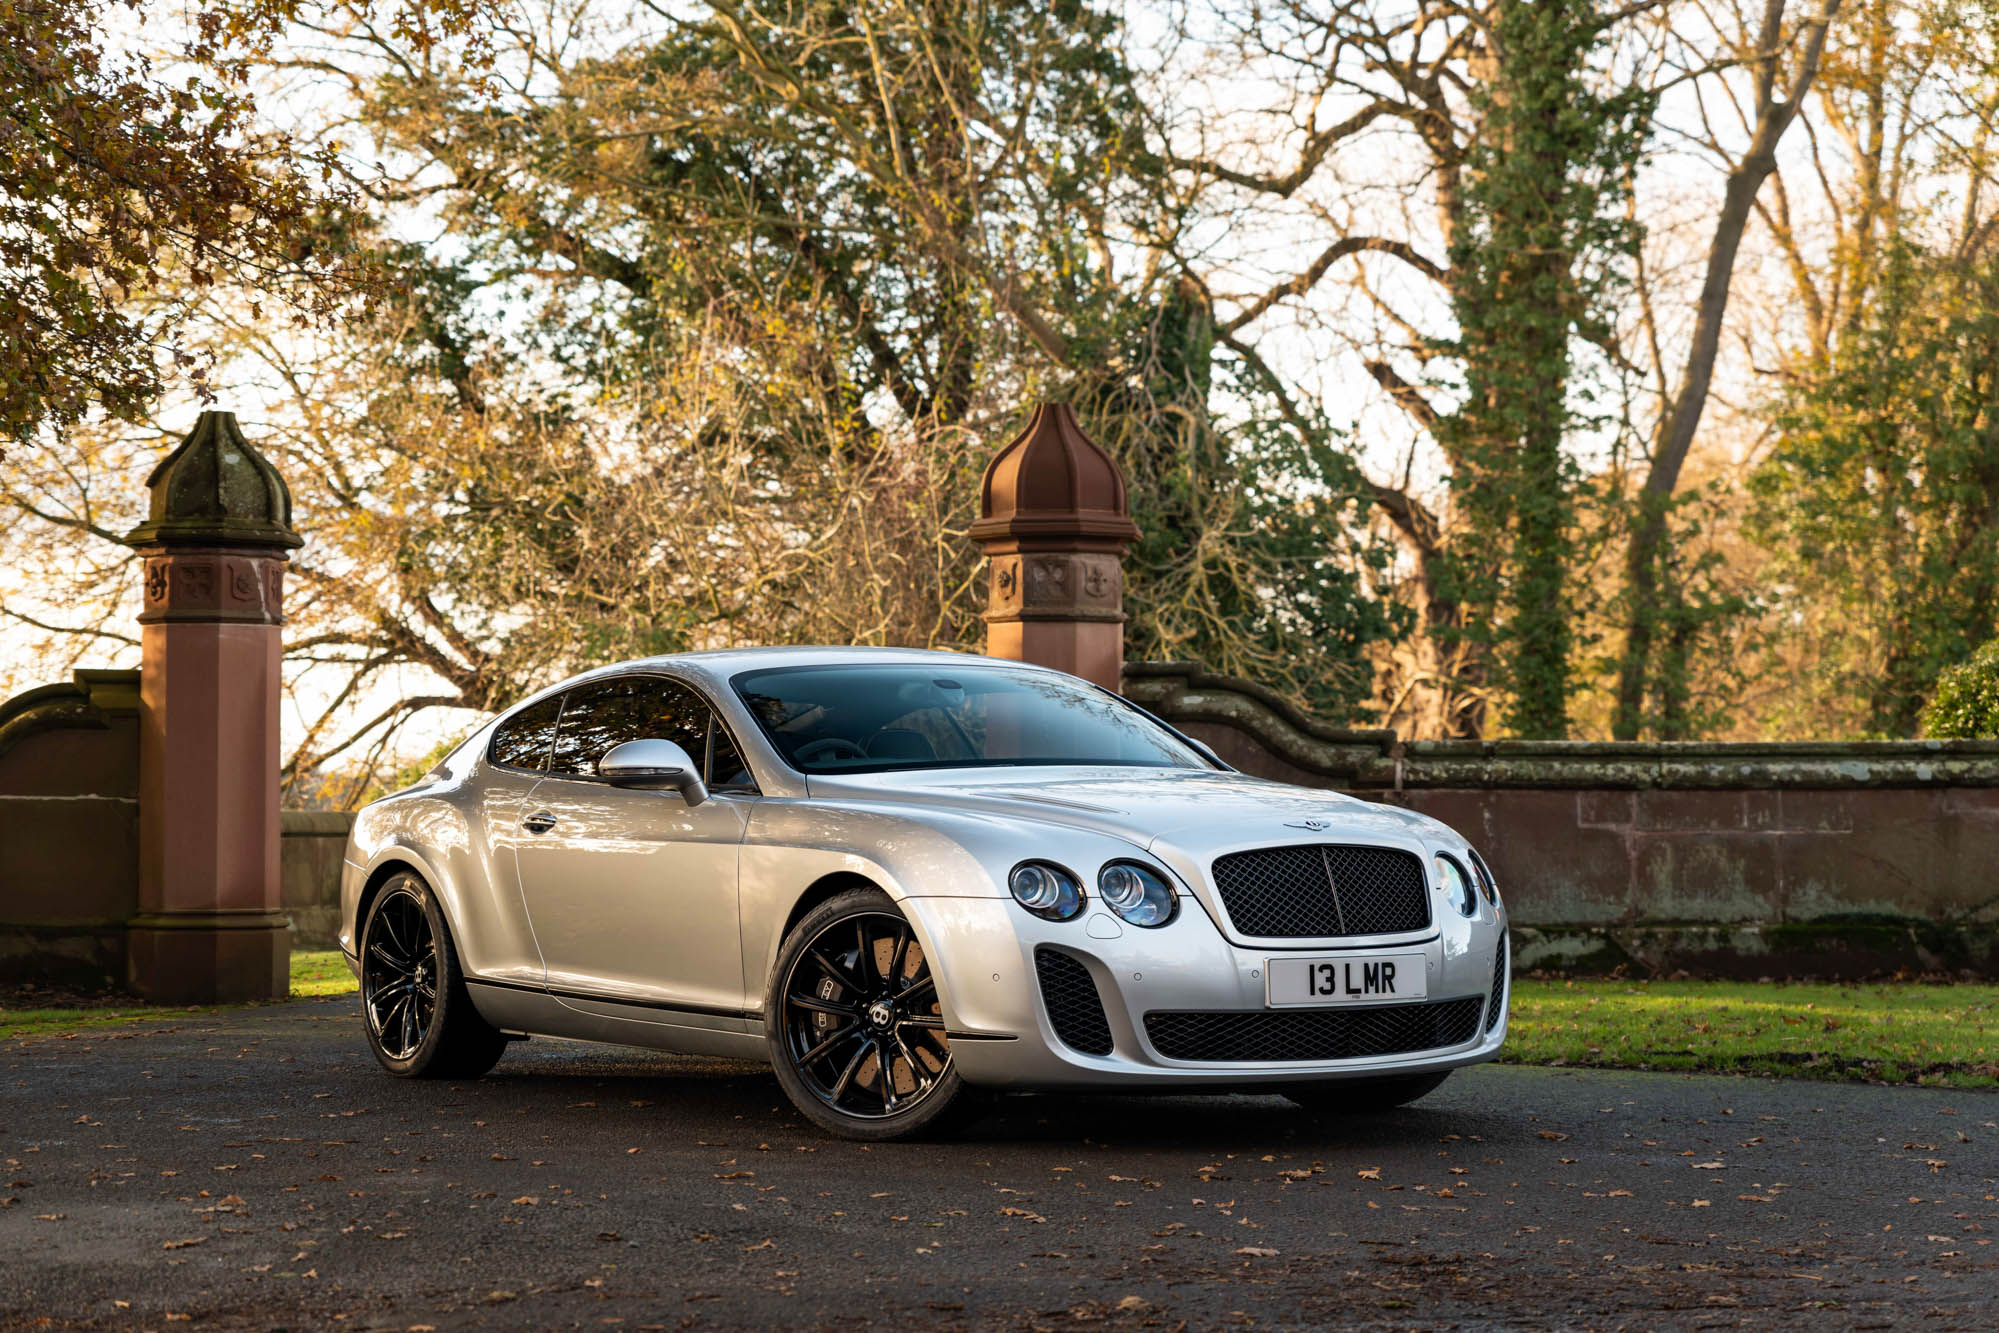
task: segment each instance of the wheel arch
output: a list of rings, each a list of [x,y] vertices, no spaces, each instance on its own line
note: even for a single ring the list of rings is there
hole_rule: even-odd
[[[888,886],[875,879],[851,870],[842,870],[824,874],[803,889],[794,902],[777,937],[779,949],[803,918],[821,904],[843,893],[858,889],[877,889],[895,900],[896,896]]]
[[[936,957],[936,944],[931,923],[913,909],[914,901],[886,876],[877,877],[851,869],[841,869],[821,874],[798,893],[786,916],[783,927],[772,935],[767,958],[762,961],[757,987],[751,991],[758,1007],[750,1016],[755,1023],[769,1018],[763,1007],[785,944],[805,917],[822,904],[855,889],[873,889],[885,895],[907,922],[926,956]],[[950,990],[941,974],[938,979],[940,997],[947,1017],[952,1013]]]
[[[450,887],[414,849],[401,843],[391,843],[381,848],[374,863],[366,872],[357,894],[352,926],[357,952],[370,907],[385,885],[399,873],[411,873],[426,886],[450,934],[454,951],[464,966],[464,936],[454,911],[455,903]]]
[[[409,873],[414,875],[432,890],[433,898],[437,896],[431,879],[414,859],[401,855],[392,850],[385,854],[384,859],[369,872],[357,896],[354,925],[357,948],[373,902],[385,885],[398,874]],[[444,912],[444,905],[440,899],[438,903],[440,912]]]
[[[739,895],[744,991],[752,1024],[761,1023],[774,971],[785,942],[809,913],[838,894],[862,888],[882,893],[911,924],[927,955],[938,954],[934,903],[956,903],[961,893],[979,897],[1005,893],[1003,885],[995,886],[980,854],[984,843],[998,835],[988,823],[943,812],[915,812],[777,802],[756,809],[739,858]],[[918,885],[950,886],[955,891],[933,900]],[[952,1009],[951,986],[940,978],[940,990],[949,1016]]]

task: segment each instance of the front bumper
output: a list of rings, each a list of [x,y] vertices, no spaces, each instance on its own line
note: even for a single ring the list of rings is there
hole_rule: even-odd
[[[1434,910],[1431,930],[1417,935],[1287,949],[1239,946],[1226,939],[1196,899],[1183,895],[1177,919],[1160,929],[1140,929],[1121,923],[1096,904],[1078,920],[1054,924],[1028,914],[1010,900],[987,898],[911,898],[902,905],[916,923],[940,986],[955,1064],[970,1085],[1023,1089],[1091,1088],[1232,1089],[1441,1071],[1492,1059],[1504,1043],[1509,980],[1492,1021],[1495,967],[1503,965],[1504,918],[1482,904],[1475,918]],[[1343,1060],[1182,1060],[1163,1055],[1146,1031],[1145,1015],[1161,1013],[1269,1014],[1263,973],[1271,958],[1290,954],[1324,957],[1378,952],[1421,953],[1426,961],[1428,1002],[1477,1001],[1470,1037],[1451,1045]],[[1043,1000],[1035,962],[1036,947],[1052,947],[1079,961],[1093,981],[1111,1037],[1109,1054],[1085,1054],[1062,1040]]]

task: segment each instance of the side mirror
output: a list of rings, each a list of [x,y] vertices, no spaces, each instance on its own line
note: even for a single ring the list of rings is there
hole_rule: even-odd
[[[675,742],[662,739],[642,739],[620,743],[603,756],[598,765],[598,773],[616,787],[655,790],[678,790],[691,808],[709,798],[698,767],[685,750]]]

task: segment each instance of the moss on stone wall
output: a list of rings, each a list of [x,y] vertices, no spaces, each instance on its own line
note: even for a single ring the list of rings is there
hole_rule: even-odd
[[[1392,731],[1334,727],[1309,719],[1253,682],[1211,675],[1194,663],[1132,663],[1126,667],[1125,694],[1172,724],[1205,723],[1231,727],[1286,762],[1347,789],[1566,787],[1593,789],[1785,789],[1840,790],[1891,787],[1999,787],[1999,740],[1950,740],[1756,743],[1530,741],[1400,741]]]

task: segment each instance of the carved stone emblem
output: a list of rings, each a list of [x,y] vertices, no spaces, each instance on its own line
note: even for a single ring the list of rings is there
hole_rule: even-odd
[[[192,552],[183,551],[148,558],[143,581],[145,600],[140,619],[147,624],[172,622],[277,624],[281,621],[282,559],[274,560],[229,549]]]
[[[1070,570],[1067,561],[1060,557],[1038,557],[1027,564],[1027,584],[1026,595],[1029,602],[1037,606],[1053,601],[1063,600],[1069,596]]]
[[[206,564],[187,564],[178,566],[175,571],[178,577],[179,591],[186,597],[206,601],[214,595],[214,566]]]
[[[988,615],[1011,615],[1020,608],[1020,562],[1018,556],[994,557],[991,566],[991,577]]]

